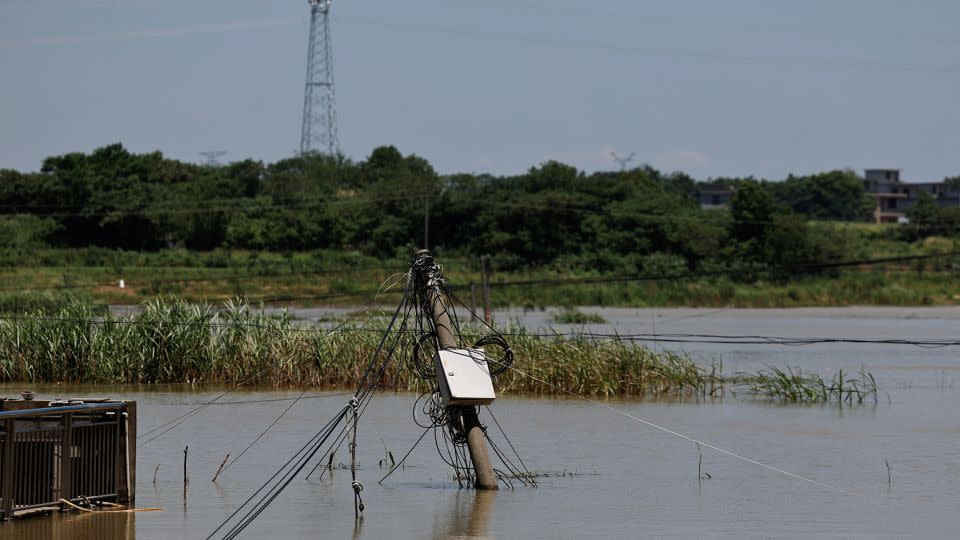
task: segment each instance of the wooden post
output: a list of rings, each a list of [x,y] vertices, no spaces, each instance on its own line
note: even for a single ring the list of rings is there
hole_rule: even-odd
[[[487,324],[490,324],[491,320],[490,299],[489,282],[489,278],[487,270],[487,256],[481,256],[481,277],[482,297],[484,308],[484,319]]]
[[[467,446],[472,462],[476,480],[475,489],[497,490],[499,488],[497,478],[493,470],[484,434],[478,418],[475,407],[471,406],[456,407],[463,420],[463,427],[467,437]],[[435,328],[438,346],[440,350],[455,348],[457,344],[453,334],[451,320],[447,311],[449,307],[445,305],[438,285],[434,284],[427,290],[426,299],[431,309]],[[426,250],[420,252],[425,254]]]
[[[477,311],[477,304],[476,287],[476,283],[470,282],[471,300],[471,309],[475,314]]]

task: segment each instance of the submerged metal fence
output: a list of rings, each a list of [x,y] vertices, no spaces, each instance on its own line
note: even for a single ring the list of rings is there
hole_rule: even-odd
[[[61,499],[77,502],[86,499],[92,501],[102,500],[128,504],[133,504],[135,479],[136,403],[111,402],[68,404],[53,402],[0,402],[3,408],[0,412],[0,519],[11,519],[16,513],[37,508],[61,507]]]

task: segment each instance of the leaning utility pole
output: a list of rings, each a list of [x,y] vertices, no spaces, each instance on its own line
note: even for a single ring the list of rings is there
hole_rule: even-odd
[[[455,429],[462,429],[466,436],[466,441],[475,474],[475,489],[498,490],[498,482],[491,463],[483,429],[480,424],[475,405],[450,406],[450,417]],[[416,266],[424,271],[417,281],[425,285],[423,294],[424,304],[422,308],[432,316],[437,343],[438,351],[457,348],[457,343],[454,337],[451,320],[447,309],[453,309],[451,304],[445,303],[440,288],[439,267],[425,248],[417,251],[415,258],[426,263]]]
[[[333,64],[329,16],[331,0],[308,0],[310,6],[311,14],[304,102],[300,150],[301,154],[313,151],[320,151],[332,156],[338,151],[333,76]]]

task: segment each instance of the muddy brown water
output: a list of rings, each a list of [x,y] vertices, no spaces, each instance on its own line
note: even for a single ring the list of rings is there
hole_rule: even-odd
[[[398,460],[422,433],[412,420],[413,394],[378,394],[359,423],[358,452],[365,510],[362,522],[355,524],[349,470],[335,470],[332,477],[298,479],[244,532],[247,538],[438,538],[809,537],[956,537],[960,484],[960,349],[869,345],[656,345],[685,351],[702,364],[723,359],[726,372],[769,365],[801,367],[830,375],[838,368],[871,370],[885,393],[879,404],[858,407],[775,405],[736,398],[712,401],[608,401],[607,405],[750,458],[846,490],[843,494],[704,448],[701,470],[711,478],[698,479],[697,445],[583,400],[501,397],[491,407],[530,470],[543,474],[536,489],[520,487],[487,494],[459,489],[428,435],[400,471],[378,486],[385,444]],[[164,508],[162,512],[104,515],[67,515],[26,519],[0,524],[1,538],[204,538],[345,404],[348,397],[337,392],[309,393],[266,436],[214,483],[210,481],[227,451],[236,455],[282,412],[290,401],[256,401],[296,397],[293,391],[249,390],[232,392],[222,405],[211,405],[182,426],[138,449],[137,506]],[[602,310],[609,323],[588,327],[595,331],[694,333],[835,337],[951,338],[959,334],[960,310],[804,311]],[[43,397],[105,396],[138,400],[140,432],[180,415],[223,391],[216,387],[30,386]],[[551,323],[549,312],[517,313],[528,327],[570,328]],[[189,485],[183,491],[183,446],[189,445]],[[0,394],[15,396],[23,385],[4,385]],[[335,462],[348,462],[344,448]],[[885,459],[892,468],[890,483]]]

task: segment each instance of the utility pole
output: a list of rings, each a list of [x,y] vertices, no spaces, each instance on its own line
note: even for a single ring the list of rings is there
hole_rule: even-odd
[[[451,418],[455,428],[461,428],[466,435],[466,440],[475,475],[475,489],[495,490],[499,488],[497,478],[493,470],[483,430],[480,424],[475,406],[450,406]],[[439,269],[427,249],[417,251],[417,259],[430,258],[430,269],[422,281],[427,287],[424,296],[425,304],[424,309],[428,309],[434,323],[438,350],[452,349],[458,346],[452,330],[452,326],[448,310],[453,308],[444,303],[439,282],[436,278]],[[460,426],[455,425],[462,422]]]
[[[429,218],[430,202],[430,198],[428,195],[425,199],[424,231],[424,249],[429,250]]]
[[[429,250],[429,220],[432,195],[428,192],[425,196],[424,232],[424,238],[423,243],[424,249]],[[445,193],[447,187],[443,187],[436,196],[439,198]]]

